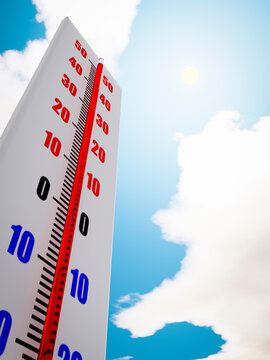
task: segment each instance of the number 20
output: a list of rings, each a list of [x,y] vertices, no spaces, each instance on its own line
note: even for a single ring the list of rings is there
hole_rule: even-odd
[[[105,161],[105,152],[103,148],[99,146],[98,142],[95,140],[93,140],[93,145],[94,145],[91,149],[91,150],[95,155],[95,157],[96,155],[103,164]]]
[[[70,356],[70,350],[68,346],[64,344],[61,344],[58,351],[58,356],[64,360],[83,360],[82,357],[78,351],[74,351],[71,356],[71,359]]]
[[[66,107],[62,107],[62,102],[57,98],[55,98],[55,100],[56,104],[52,106],[52,109],[58,114],[56,115],[60,115],[62,119],[65,123],[68,123],[70,117],[70,113],[68,109]],[[59,110],[61,109],[61,115],[59,111]]]

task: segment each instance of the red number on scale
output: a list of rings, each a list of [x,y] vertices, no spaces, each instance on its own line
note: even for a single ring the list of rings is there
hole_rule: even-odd
[[[55,137],[53,137],[53,133],[49,131],[45,131],[47,135],[44,145],[47,148],[51,147],[50,148],[50,149],[53,155],[57,157],[58,156],[59,156],[61,148],[61,143],[59,139]]]
[[[52,106],[52,108],[59,116],[60,114],[62,119],[65,123],[68,123],[70,117],[70,113],[69,111],[66,107],[62,107],[62,102],[57,98],[55,98],[56,105]],[[58,110],[59,110],[62,109],[61,111],[61,115],[60,113]]]
[[[76,47],[78,51],[80,51],[82,56],[85,58],[87,57],[87,53],[85,49],[83,48],[78,40],[77,39],[75,43],[75,47]]]
[[[100,183],[98,179],[92,176],[94,175],[90,173],[87,173],[88,177],[88,178],[87,188],[92,191],[95,196],[98,197],[100,193]]]
[[[76,88],[75,84],[71,83],[69,77],[65,74],[63,74],[62,83],[66,88],[68,88],[71,94],[71,95],[75,96],[77,92],[77,88]]]
[[[103,94],[101,94],[100,97],[100,99],[103,105],[105,106],[108,111],[110,111],[111,107],[111,105],[109,101],[107,100]]]
[[[98,126],[103,129],[103,131],[107,136],[109,131],[109,127],[107,123],[108,122],[103,121],[103,120],[100,114],[97,114],[97,116],[96,121]]]
[[[95,155],[96,157],[97,155],[99,159],[103,164],[105,161],[105,152],[103,148],[99,146],[96,140],[93,140],[93,143],[94,145],[91,150]]]
[[[103,78],[103,82],[105,85],[106,86],[107,86],[110,92],[113,93],[113,86],[112,85],[108,80],[104,74]]]
[[[75,61],[77,60],[73,57],[69,59],[70,62],[73,68],[75,68],[76,72],[80,75],[82,75],[82,68],[80,64]]]

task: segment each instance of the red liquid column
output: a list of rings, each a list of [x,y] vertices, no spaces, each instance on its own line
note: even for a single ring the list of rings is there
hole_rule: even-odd
[[[47,313],[45,322],[38,356],[38,360],[52,360],[61,310],[67,275],[72,246],[76,224],[85,170],[87,158],[89,150],[98,96],[103,66],[102,60],[100,60],[97,66],[97,68],[87,118],[77,167],[66,220],[57,264]]]

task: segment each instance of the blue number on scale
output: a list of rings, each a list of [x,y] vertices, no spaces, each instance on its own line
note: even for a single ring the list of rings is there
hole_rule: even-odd
[[[10,314],[6,311],[5,310],[1,310],[0,313],[0,356],[3,354],[5,349],[10,331],[12,323],[12,319]]]
[[[14,255],[16,249],[19,241],[19,245],[17,251],[17,256],[19,260],[23,263],[28,263],[31,257],[32,252],[34,245],[34,241],[35,241],[34,237],[32,233],[28,231],[24,231],[21,237],[20,239],[20,237],[22,230],[22,226],[20,225],[12,225],[11,227],[14,232],[10,243],[7,251],[12,255]]]
[[[87,300],[88,295],[89,281],[87,276],[83,273],[80,274],[80,277],[79,274],[79,270],[77,269],[72,269],[71,272],[73,276],[72,284],[71,289],[70,295],[75,298],[76,296],[76,291],[77,293],[77,297],[80,303],[85,304]],[[78,275],[79,277],[79,281],[78,280]]]
[[[70,360],[70,351],[67,345],[63,344],[59,346],[58,356],[60,357],[64,360]],[[82,357],[79,352],[75,351],[74,351],[71,356],[71,360],[82,360]]]

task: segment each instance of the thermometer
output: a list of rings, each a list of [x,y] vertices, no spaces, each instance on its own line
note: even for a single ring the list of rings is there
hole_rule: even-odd
[[[121,94],[121,89],[106,68],[68,18],[63,20],[1,138],[0,151],[0,204],[1,208],[0,227],[1,231],[0,254],[0,359],[11,360],[17,359],[36,360],[62,359],[67,360],[101,360],[105,358],[109,292],[118,142]]]

